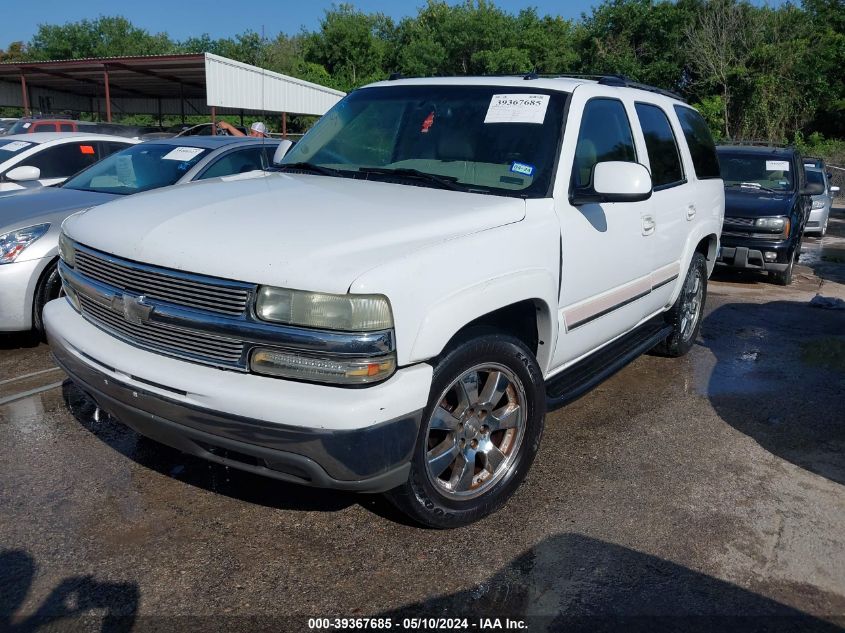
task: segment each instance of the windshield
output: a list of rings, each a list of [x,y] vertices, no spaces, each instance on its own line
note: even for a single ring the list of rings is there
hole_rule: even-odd
[[[34,121],[20,120],[12,125],[7,132],[8,135],[21,134],[25,134],[32,125]]]
[[[825,185],[824,179],[823,172],[809,169],[806,169],[805,171],[807,178],[808,183],[819,184]]]
[[[351,93],[322,118],[284,158],[283,165],[308,164],[322,168],[319,173],[427,186],[436,186],[474,192],[527,197],[544,197],[549,194],[561,132],[566,93],[517,87],[434,85],[416,86],[400,85],[393,87],[364,88]]]
[[[793,174],[791,170],[791,161],[780,156],[761,154],[718,152],[722,178],[726,186],[741,186],[779,191],[788,191],[793,189]]]
[[[0,139],[0,162],[7,159],[23,150],[34,147],[34,143],[27,141],[4,139]]]
[[[210,150],[194,147],[163,144],[142,143],[113,154],[80,173],[65,183],[63,188],[126,195],[174,184]]]

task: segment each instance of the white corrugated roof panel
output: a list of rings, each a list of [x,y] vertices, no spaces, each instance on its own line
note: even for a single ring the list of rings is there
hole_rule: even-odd
[[[212,54],[206,52],[205,58],[207,101],[208,106],[270,112],[285,112],[299,114],[322,115],[343,97],[345,93],[337,90]]]

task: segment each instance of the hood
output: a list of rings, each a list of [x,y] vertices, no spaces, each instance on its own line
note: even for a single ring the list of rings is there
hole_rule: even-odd
[[[345,293],[354,280],[368,270],[414,250],[460,236],[519,221],[525,216],[525,203],[522,199],[334,177],[277,173],[265,178],[223,182],[210,180],[138,194],[73,217],[65,227],[71,238],[97,249],[140,262],[241,281],[324,292]]]
[[[59,223],[74,212],[110,201],[120,196],[113,194],[88,192],[71,189],[48,187],[23,190],[14,194],[0,197],[0,232],[44,222]]]
[[[750,217],[789,216],[793,198],[793,192],[779,193],[771,193],[751,188],[725,188],[725,217]]]

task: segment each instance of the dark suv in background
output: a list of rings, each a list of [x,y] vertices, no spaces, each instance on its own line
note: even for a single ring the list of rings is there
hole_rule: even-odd
[[[796,148],[755,145],[725,145],[717,148],[725,191],[725,215],[718,263],[732,268],[766,271],[775,282],[785,286],[791,283],[794,264],[800,253],[801,240],[811,207],[811,196],[822,191],[815,191],[816,186],[807,183],[803,160]]]

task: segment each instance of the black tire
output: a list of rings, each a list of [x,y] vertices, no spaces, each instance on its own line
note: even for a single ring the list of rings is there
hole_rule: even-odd
[[[674,328],[670,335],[653,349],[656,353],[671,357],[680,357],[686,354],[693,346],[700,330],[703,311],[707,293],[707,264],[704,255],[697,251],[693,256],[683,284],[681,292],[672,307],[665,315],[666,322]],[[693,287],[697,276],[701,289],[700,296]],[[692,313],[694,320],[693,326],[689,328],[689,320]],[[694,303],[697,296],[697,305]]]
[[[58,272],[57,262],[52,262],[43,273],[36,289],[33,301],[33,329],[44,339],[45,334],[42,314],[44,307],[48,302],[61,296],[62,290],[61,279]]]
[[[537,453],[544,428],[545,404],[545,387],[541,371],[532,352],[520,341],[512,336],[497,333],[479,335],[453,348],[435,366],[429,400],[423,415],[408,480],[402,485],[386,493],[387,498],[399,509],[418,523],[435,528],[454,528],[475,522],[499,509],[515,491],[525,477]],[[442,446],[452,446],[441,453],[449,465],[438,476],[431,472],[438,467],[429,458],[434,450]],[[465,386],[475,387],[476,400],[467,397],[464,408],[459,401],[450,412],[448,400],[468,393]],[[484,448],[499,441],[500,467],[493,466]],[[499,393],[502,377],[509,383],[500,396],[484,399],[485,393]],[[445,413],[452,422],[461,421],[449,430],[441,423]],[[515,426],[492,431],[505,417]],[[449,472],[456,489],[446,490],[451,483],[441,477]],[[479,429],[477,434],[467,441],[474,428]],[[469,490],[460,488],[469,479]],[[498,386],[490,390],[490,378]],[[516,424],[514,410],[521,421]],[[493,415],[494,410],[501,413],[498,417]],[[519,400],[519,412],[514,408]]]
[[[791,285],[793,278],[793,273],[795,261],[800,250],[800,244],[793,250],[786,270],[781,272],[770,272],[769,274],[773,282],[779,285],[786,286]]]

